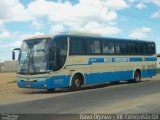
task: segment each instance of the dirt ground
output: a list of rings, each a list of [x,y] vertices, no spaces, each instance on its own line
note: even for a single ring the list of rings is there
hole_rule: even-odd
[[[5,104],[20,102],[25,101],[31,100],[40,99],[56,96],[61,96],[59,95],[68,94],[62,91],[63,92],[57,92],[56,94],[52,93],[49,93],[48,91],[40,89],[32,89],[18,88],[18,87],[15,81],[16,81],[16,73],[0,73],[0,105]]]
[[[45,90],[33,89],[26,89],[18,88],[15,82],[16,78],[16,73],[0,73],[0,102],[1,106],[3,104],[13,103],[18,102],[31,100],[40,99],[51,97],[59,96],[69,94],[69,92],[65,92],[64,90],[59,90],[59,92],[54,93],[50,93]],[[160,74],[150,79],[149,80],[159,80],[160,78]],[[148,80],[149,79],[142,79],[144,80]]]

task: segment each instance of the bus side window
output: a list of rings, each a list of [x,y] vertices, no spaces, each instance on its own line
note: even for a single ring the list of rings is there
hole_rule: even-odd
[[[139,46],[139,52],[141,55],[145,55],[148,54],[148,48],[146,43],[140,43]]]
[[[59,65],[59,68],[63,67],[64,64],[66,59],[67,53],[67,39],[65,38],[61,38],[56,41],[57,47],[57,49],[58,53],[59,53],[57,57]]]
[[[57,39],[53,39],[53,42],[50,48],[50,69],[57,70],[61,69],[63,66],[65,62],[67,54],[67,39],[65,38],[55,38]]]
[[[102,53],[105,54],[113,54],[115,52],[114,47],[114,43],[109,41],[102,41]]]
[[[70,55],[81,55],[85,54],[84,40],[85,39],[75,37],[71,37],[70,40]]]
[[[87,40],[85,41],[86,47],[86,53],[89,54],[93,54],[94,52],[94,48],[93,43],[94,45],[93,40]]]
[[[127,51],[126,46],[127,48],[126,43],[127,42],[121,41],[120,42],[116,42],[115,47],[116,45],[116,53],[119,54],[126,54]]]
[[[96,54],[101,53],[100,45],[100,41],[98,40],[94,40],[94,53]]]
[[[128,42],[127,44],[127,48],[128,54],[134,54],[135,55],[136,54],[137,56],[138,52],[138,48],[136,43],[134,42]]]
[[[155,54],[155,44],[153,43],[148,43],[148,53],[151,54]]]
[[[88,40],[90,39],[86,40],[85,44],[86,42],[86,53],[89,54],[100,54],[101,53],[100,42],[99,40]]]

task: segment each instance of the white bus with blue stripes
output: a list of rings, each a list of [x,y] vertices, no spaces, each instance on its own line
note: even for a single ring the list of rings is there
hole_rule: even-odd
[[[68,33],[62,33],[54,35],[47,35],[37,36],[30,38],[24,40],[20,48],[13,49],[12,56],[15,60],[15,50],[19,50],[19,54],[17,66],[17,85],[21,88],[26,88],[45,89],[53,91],[57,88],[70,88],[74,90],[80,89],[84,85],[88,85],[100,83],[113,82],[125,81],[132,82],[140,82],[141,78],[152,77],[156,75],[156,68],[157,64],[156,49],[154,41],[148,41],[127,39],[111,38],[105,37],[95,34],[89,34],[81,33],[72,32]]]

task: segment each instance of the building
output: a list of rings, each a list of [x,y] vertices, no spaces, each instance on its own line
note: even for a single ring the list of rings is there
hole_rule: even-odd
[[[0,62],[0,73],[1,71],[1,70],[4,65],[5,64]]]
[[[157,54],[157,68],[160,68],[160,54]]]

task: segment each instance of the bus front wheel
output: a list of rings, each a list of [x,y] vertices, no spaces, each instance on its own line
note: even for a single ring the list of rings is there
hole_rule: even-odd
[[[72,81],[71,90],[77,90],[81,89],[82,82],[81,81],[81,77],[77,76],[79,75],[74,75],[76,76],[73,76]]]
[[[55,88],[51,89],[47,89],[47,91],[50,93],[54,93],[55,92]]]

